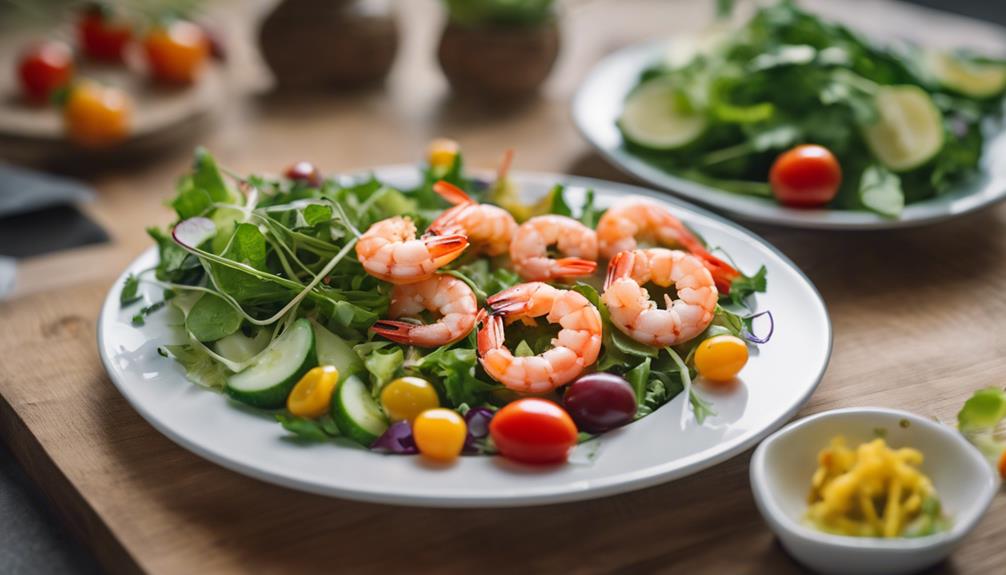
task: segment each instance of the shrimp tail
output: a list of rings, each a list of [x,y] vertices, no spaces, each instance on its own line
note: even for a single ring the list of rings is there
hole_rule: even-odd
[[[401,321],[389,320],[378,320],[371,328],[374,333],[397,343],[404,344],[412,344],[412,339],[411,333],[417,324]]]
[[[505,151],[503,155],[497,170],[497,181],[501,181],[506,179],[512,164],[515,153],[511,147]]]
[[[727,262],[711,254],[697,237],[681,223],[679,227],[679,241],[686,250],[699,258],[710,272],[714,279],[718,290],[725,294],[729,293],[733,280],[740,275],[740,272]]]
[[[502,347],[505,339],[504,324],[503,318],[498,315],[489,314],[484,309],[480,314],[480,319],[484,324],[482,328],[477,331],[477,344],[478,354],[480,358],[493,349],[498,349]]]
[[[610,260],[604,284],[604,290],[607,290],[616,279],[629,276],[635,264],[636,253],[632,251],[624,251],[618,253]]]
[[[591,275],[595,270],[598,264],[594,261],[575,257],[568,257],[555,260],[555,277],[575,277]]]
[[[439,180],[433,184],[433,191],[439,195],[444,199],[453,205],[458,206],[458,205],[475,204],[475,200],[471,197],[459,187],[449,182],[443,180]]]
[[[458,257],[468,247],[469,243],[467,237],[462,234],[434,235],[424,236],[424,241],[427,248],[438,267],[445,265]]]

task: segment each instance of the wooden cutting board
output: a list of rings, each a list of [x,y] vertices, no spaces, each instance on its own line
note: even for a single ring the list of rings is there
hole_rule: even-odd
[[[190,157],[180,152],[139,167],[120,169],[93,180],[101,198],[86,210],[113,234],[113,244],[21,262],[15,296],[0,306],[0,434],[67,523],[110,571],[167,573],[294,572],[585,572],[799,573],[801,569],[789,559],[757,515],[748,484],[748,453],[690,478],[629,494],[586,502],[522,509],[486,510],[429,510],[357,503],[299,493],[249,479],[202,460],[163,437],[130,408],[107,379],[96,353],[95,324],[99,304],[118,272],[149,244],[142,228],[170,221],[163,203]],[[831,366],[819,390],[799,415],[845,406],[891,406],[949,420],[975,388],[1003,384],[1006,350],[1006,206],[946,224],[917,230],[855,234],[756,229],[797,262],[821,290],[834,322],[835,347]],[[570,123],[566,102],[592,61],[621,45],[687,28],[709,17],[706,3],[641,0],[576,4],[566,13],[563,56],[542,98],[516,110],[489,110],[451,98],[431,56],[440,24],[433,0],[400,2],[404,34],[398,65],[386,88],[360,93],[291,98],[263,94],[236,104],[219,118],[219,128],[206,142],[223,164],[238,172],[277,170],[298,159],[310,159],[329,171],[414,160],[429,138],[447,133],[461,140],[471,165],[492,167],[505,147],[517,148],[517,167],[625,180],[585,147]],[[1006,497],[999,496],[987,518],[939,572],[1000,573],[1006,560]],[[857,14],[899,19],[916,28],[965,31],[974,38],[990,30],[953,19],[936,25],[932,13],[864,0]],[[261,72],[250,52],[240,60],[250,76]]]

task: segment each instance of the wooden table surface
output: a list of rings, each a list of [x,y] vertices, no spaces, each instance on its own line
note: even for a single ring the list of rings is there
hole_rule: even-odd
[[[505,510],[433,510],[362,504],[299,493],[240,476],[197,457],[160,435],[130,408],[108,380],[96,354],[95,323],[101,299],[121,269],[148,245],[144,226],[167,223],[172,215],[162,205],[190,158],[188,149],[91,178],[101,198],[86,210],[112,234],[112,243],[21,262],[15,296],[0,305],[0,434],[71,527],[110,571],[167,573],[286,572],[505,572],[518,565],[532,572],[643,572],[676,570],[715,573],[799,572],[758,516],[748,484],[748,453],[687,479],[625,495],[572,504]],[[615,48],[641,39],[661,37],[708,19],[711,2],[632,1],[577,3],[566,13],[564,51],[542,98],[514,111],[482,107],[453,100],[436,68],[433,48],[442,18],[431,0],[399,3],[406,26],[396,69],[385,87],[356,94],[293,98],[261,94],[239,99],[201,137],[223,164],[238,172],[276,170],[298,159],[310,159],[328,171],[415,160],[429,137],[448,134],[462,141],[471,164],[491,166],[505,147],[517,147],[517,167],[630,181],[590,152],[571,124],[567,102],[592,61]],[[902,232],[824,233],[755,228],[792,258],[820,288],[834,322],[834,356],[823,383],[800,415],[843,406],[892,406],[947,420],[975,388],[1003,384],[1006,341],[1006,205],[947,224]],[[1000,574],[1006,558],[1006,498],[999,496],[986,520],[939,571]],[[236,86],[259,86],[260,71],[247,48],[235,51]],[[974,38],[995,32],[941,19],[940,30],[968,31]],[[932,14],[910,10],[903,15],[909,25],[930,29]],[[864,15],[893,10],[888,3],[858,2]],[[233,36],[235,45],[250,45],[251,32]]]

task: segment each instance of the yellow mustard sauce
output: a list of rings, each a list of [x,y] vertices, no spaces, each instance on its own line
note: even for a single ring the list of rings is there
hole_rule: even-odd
[[[811,525],[822,531],[839,535],[886,538],[923,536],[946,530],[949,524],[942,514],[938,497],[931,480],[919,470],[924,458],[920,450],[909,448],[891,449],[881,437],[850,449],[843,437],[837,436],[818,454],[818,467],[812,479],[807,519]]]

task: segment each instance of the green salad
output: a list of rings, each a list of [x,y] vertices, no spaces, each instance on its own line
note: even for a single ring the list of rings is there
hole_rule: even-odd
[[[734,378],[747,360],[749,347],[768,341],[752,333],[755,292],[766,290],[765,268],[745,276],[656,203],[645,204],[648,213],[664,215],[658,235],[618,238],[641,245],[615,254],[606,277],[597,250],[573,257],[567,235],[587,244],[599,237],[603,253],[606,226],[633,203],[627,199],[606,210],[596,205],[592,191],[581,205],[572,206],[560,184],[535,203],[523,203],[505,168],[493,183],[465,176],[461,155],[453,141],[435,141],[418,187],[400,190],[371,176],[354,179],[323,178],[311,164],[298,163],[281,177],[239,176],[219,168],[210,153],[198,149],[192,171],[180,179],[171,205],[178,219],[168,230],[149,228],[160,255],[156,267],[125,279],[120,298],[138,328],[163,307],[172,308],[180,340],[159,350],[184,368],[189,380],[272,415],[290,433],[303,440],[325,441],[341,437],[371,449],[449,459],[462,452],[495,453],[528,462],[562,461],[575,443],[649,414],[682,392],[689,393],[684,412],[700,422],[715,409],[691,385],[700,376],[712,385]],[[645,284],[662,305],[634,311],[616,300],[607,285],[646,297]],[[504,233],[485,234],[472,221],[491,218]],[[164,297],[152,302],[141,284],[159,286]],[[652,262],[652,283],[631,274]],[[643,242],[678,245],[686,251],[641,247]],[[627,320],[645,312],[656,328]]]
[[[691,45],[679,40],[674,56],[646,70],[626,100],[618,125],[629,150],[668,172],[734,193],[769,198],[789,206],[871,211],[894,219],[906,205],[945,193],[976,174],[988,130],[999,130],[1006,84],[1006,61],[963,52],[942,53],[911,46],[882,46],[845,27],[825,21],[797,7],[795,2],[784,1],[759,9],[745,25],[733,30],[720,23]]]

